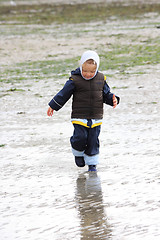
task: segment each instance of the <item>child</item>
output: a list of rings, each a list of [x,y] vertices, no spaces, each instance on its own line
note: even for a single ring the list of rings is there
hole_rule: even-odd
[[[102,122],[103,114],[103,103],[113,106],[114,109],[119,102],[120,99],[112,93],[111,94],[110,89],[106,81],[106,77],[102,73],[98,72],[99,64],[100,60],[98,54],[94,51],[89,50],[84,52],[81,58],[80,63],[80,67],[75,70],[71,72],[71,76],[64,86],[55,96],[49,103],[49,107],[47,113],[48,116],[52,116],[54,110],[59,111],[72,95],[72,109],[71,120],[74,127],[74,131],[73,135],[70,139],[71,144],[72,148],[72,152],[75,157],[75,162],[78,167],[83,167],[88,164],[88,171],[96,171],[96,166],[99,162],[99,138],[100,130]]]

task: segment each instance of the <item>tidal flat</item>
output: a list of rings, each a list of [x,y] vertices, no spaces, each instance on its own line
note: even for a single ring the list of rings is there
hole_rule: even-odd
[[[141,240],[159,240],[160,232],[159,215],[159,186],[160,182],[159,165],[160,156],[159,147],[160,136],[159,131],[160,118],[159,114],[160,106],[159,100],[160,86],[160,4],[155,1],[123,1],[96,2],[86,1],[84,5],[81,1],[71,1],[67,4],[63,1],[32,1],[22,1],[18,0],[7,5],[5,1],[0,0],[0,128],[1,132],[0,143],[1,164],[0,183],[0,232],[1,240],[22,240],[74,239],[78,240],[95,239],[130,240],[136,239]],[[59,112],[55,112],[52,118],[47,117],[48,103],[52,98],[63,86],[70,76],[70,71],[78,67],[81,54],[88,49],[96,50],[100,57],[101,61],[99,70],[107,76],[107,81],[112,91],[122,99],[116,110],[104,105],[104,116],[100,140],[100,163],[97,168],[97,174],[89,174],[86,167],[79,169],[75,165],[70,146],[69,138],[74,130],[70,121],[71,105],[71,98]]]

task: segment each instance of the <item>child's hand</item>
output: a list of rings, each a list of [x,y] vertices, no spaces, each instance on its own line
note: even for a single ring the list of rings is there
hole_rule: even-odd
[[[114,109],[117,105],[117,99],[114,94],[112,99],[113,101],[113,107]]]
[[[50,107],[49,106],[47,113],[48,116],[52,116],[53,115],[53,111],[55,111]]]

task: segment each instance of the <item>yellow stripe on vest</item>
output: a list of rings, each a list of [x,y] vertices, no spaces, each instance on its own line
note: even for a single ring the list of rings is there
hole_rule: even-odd
[[[89,126],[87,126],[87,124],[80,121],[72,121],[72,124],[78,124],[83,126],[89,128]],[[98,122],[100,123],[96,123],[91,126],[91,128],[93,128],[102,124],[102,122]]]
[[[98,122],[100,123],[96,123],[91,126],[91,128],[93,128],[102,124],[102,122]]]
[[[90,127],[86,125],[88,124],[78,121],[72,121],[72,124],[78,124],[89,128]]]

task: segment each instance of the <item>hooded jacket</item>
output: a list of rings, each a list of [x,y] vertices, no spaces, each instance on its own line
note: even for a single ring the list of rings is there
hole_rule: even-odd
[[[65,103],[69,100],[71,96],[73,96],[72,101],[72,113],[70,117],[80,119],[103,119],[103,103],[113,106],[113,95],[110,91],[109,85],[105,82],[106,78],[103,74],[98,72],[99,62],[100,62],[98,54],[95,52],[90,50],[85,52],[84,52],[81,58],[80,63],[80,67],[75,70],[71,72],[71,76],[64,86],[63,89],[58,92],[54,98],[50,101],[49,106],[53,109],[57,111],[64,106]],[[97,66],[94,76],[90,79],[84,79],[82,72],[82,67],[83,63],[90,59],[92,59],[96,62]],[[118,101],[119,104],[119,97],[116,96]]]
[[[73,96],[72,105],[72,110],[74,107],[74,103],[76,91],[76,82],[75,78],[79,78],[82,79],[80,68],[75,69],[77,70],[71,72],[71,76],[69,80],[65,83],[64,87],[57,93],[49,103],[49,106],[56,111],[60,110],[71,97],[72,96]],[[110,88],[107,83],[105,79],[107,78],[102,74],[98,72],[96,76],[95,77],[100,74],[102,77],[102,75],[104,76],[103,83],[104,81],[102,92],[102,105],[104,103],[108,105],[113,106],[113,102],[112,97],[113,99],[113,93],[110,92]],[[77,116],[76,113],[74,118],[80,118],[78,114]],[[86,84],[86,82],[90,83],[91,80],[88,81],[84,80]],[[119,97],[116,96],[118,101],[119,104]],[[101,85],[98,82],[97,80],[97,85]],[[87,116],[83,117],[87,119]],[[102,81],[101,79],[100,82]],[[101,117],[102,119],[102,114]]]

